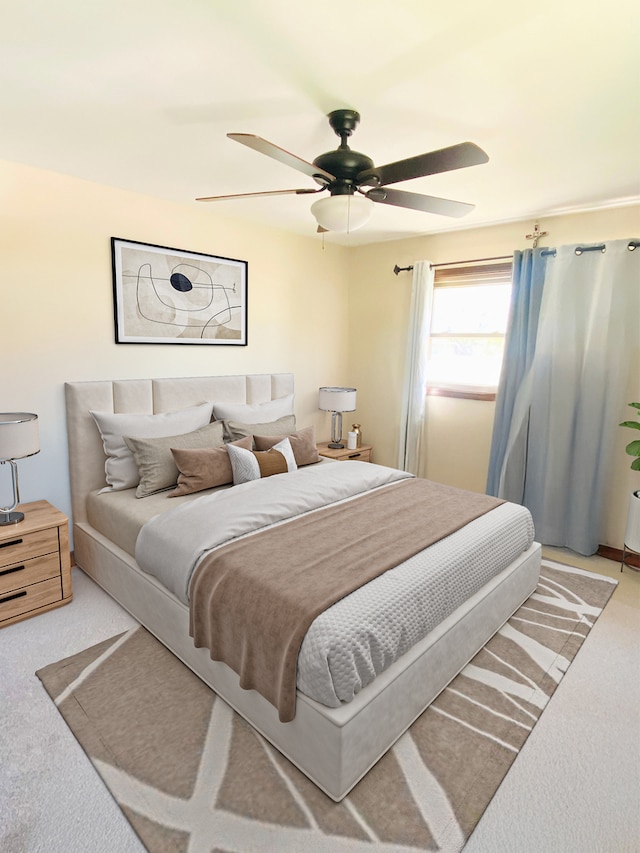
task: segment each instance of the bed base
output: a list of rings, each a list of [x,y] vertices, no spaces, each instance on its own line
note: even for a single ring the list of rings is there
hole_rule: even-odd
[[[210,661],[207,650],[195,648],[189,636],[188,608],[150,576],[139,569],[135,560],[85,522],[74,524],[75,560],[84,571],[333,800],[340,801],[414,721],[534,590],[539,576],[541,548],[537,542],[362,691],[351,702],[336,709],[328,708],[298,692],[296,716],[292,722],[280,723],[276,709],[255,691],[240,689],[237,676],[225,663]]]

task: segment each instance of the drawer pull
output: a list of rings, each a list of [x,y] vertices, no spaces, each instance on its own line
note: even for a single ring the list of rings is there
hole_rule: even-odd
[[[0,599],[0,604],[2,604],[27,595],[27,590],[23,590],[14,594],[1,598]]]
[[[11,568],[0,571],[0,576],[2,576],[14,573],[25,569],[25,565],[19,565],[21,566],[16,566]]]
[[[1,543],[0,544],[0,548],[3,548],[17,545],[22,544],[23,540],[24,539],[20,538],[18,539],[12,540]]]
[[[351,459],[357,458],[361,456],[362,455],[361,452],[357,452],[359,453],[350,454],[348,458]]]

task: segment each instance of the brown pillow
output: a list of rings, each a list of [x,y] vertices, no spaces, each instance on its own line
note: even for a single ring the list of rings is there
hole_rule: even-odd
[[[297,465],[302,466],[321,461],[317,448],[315,438],[315,427],[311,426],[288,435]],[[281,435],[277,436],[253,435],[255,450],[261,451],[268,450],[280,441],[287,436]]]
[[[179,472],[176,488],[167,495],[173,497],[189,494],[233,482],[233,472],[226,446],[216,448],[194,449],[170,449]],[[231,443],[237,446],[248,450],[252,450],[252,439],[250,435]]]

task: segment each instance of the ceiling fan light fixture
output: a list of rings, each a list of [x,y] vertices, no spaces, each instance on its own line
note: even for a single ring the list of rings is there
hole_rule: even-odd
[[[364,226],[370,218],[373,210],[374,202],[362,195],[339,194],[322,198],[314,202],[311,206],[311,211],[319,226],[329,231],[344,233],[348,233]]]

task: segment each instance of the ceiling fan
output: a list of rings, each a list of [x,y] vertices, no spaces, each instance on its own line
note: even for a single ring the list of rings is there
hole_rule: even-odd
[[[363,226],[371,215],[374,202],[452,217],[461,217],[474,209],[474,205],[396,189],[389,189],[387,185],[488,162],[489,156],[474,143],[466,142],[376,167],[371,158],[350,148],[347,141],[360,121],[360,114],[352,109],[340,109],[328,113],[329,124],[341,141],[337,149],[320,155],[309,162],[254,134],[228,133],[228,137],[299,171],[313,178],[319,185],[319,189],[305,188],[244,193],[198,198],[197,201],[209,201],[288,194],[314,194],[328,191],[329,195],[314,202],[310,208],[318,223],[318,231],[334,231],[347,232]]]

